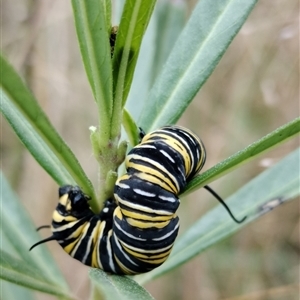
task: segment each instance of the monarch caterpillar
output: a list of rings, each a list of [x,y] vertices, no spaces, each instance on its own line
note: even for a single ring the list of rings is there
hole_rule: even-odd
[[[79,187],[65,186],[59,188],[59,202],[53,214],[52,223],[52,236],[33,245],[30,250],[42,243],[56,239],[66,252],[74,258],[89,266],[102,269],[108,272],[119,274],[137,274],[147,272],[159,266],[168,258],[179,230],[179,219],[176,212],[180,203],[178,196],[189,180],[199,172],[205,163],[206,153],[203,143],[197,136],[187,129],[176,126],[165,126],[151,133],[141,136],[141,142],[128,153],[125,161],[126,173],[117,180],[114,190],[114,199],[107,200],[100,214],[94,214],[88,205],[89,197],[82,192]],[[225,207],[236,222],[243,222],[235,219],[221,198],[206,186],[208,190],[212,192]]]

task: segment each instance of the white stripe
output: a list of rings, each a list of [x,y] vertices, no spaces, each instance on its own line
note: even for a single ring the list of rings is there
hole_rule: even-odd
[[[185,179],[186,179],[185,175],[182,171],[180,167],[178,167],[179,172],[180,172],[182,177]]]
[[[82,260],[82,263],[86,264],[85,263],[89,253],[91,252],[91,248],[92,240],[93,240],[92,238],[96,228],[97,228],[96,225],[92,231],[90,238],[88,240],[86,251],[84,256]]]
[[[173,244],[166,246],[166,247],[155,250],[150,250],[138,248],[132,246],[127,244],[124,242],[120,241],[122,244],[123,245],[133,251],[136,252],[143,254],[148,254],[152,255],[153,254],[157,254],[165,252],[165,251],[170,249],[173,245]]]
[[[134,192],[140,195],[150,197],[155,197],[156,195],[157,194],[147,192],[140,189],[133,189]]]
[[[119,182],[115,185],[117,185],[121,188],[126,189],[130,189],[130,186],[126,184]]]
[[[144,144],[142,144],[137,147],[140,148],[148,148],[155,149],[157,148],[153,145],[150,145],[146,143]]]
[[[114,232],[113,236],[116,242],[117,246],[122,253],[126,259],[127,260],[132,264],[136,266],[139,266],[136,263],[131,260],[129,256],[125,253],[120,244],[121,241],[122,244],[126,244],[124,243],[117,238],[115,233]],[[125,265],[122,261],[122,260],[119,261],[122,263],[125,267]],[[128,268],[127,266],[126,268]]]
[[[191,166],[194,166],[195,162],[194,161],[194,157],[188,153],[190,151],[191,153],[191,149],[188,144],[187,140],[183,137],[179,136],[175,130],[175,132],[171,130],[169,131],[166,127],[166,130],[172,137],[177,143],[181,144],[180,146],[184,145],[184,152],[186,152],[190,158],[191,160]],[[189,140],[192,140],[192,135],[188,132],[185,131],[180,128],[177,128],[179,132],[183,133]],[[189,171],[187,175],[189,175],[191,170],[187,170],[185,171]],[[170,146],[169,142],[166,143]],[[179,152],[180,154],[180,151]]]
[[[183,131],[181,130],[182,133],[195,145],[196,145],[195,139],[194,134],[193,136],[191,132]]]
[[[173,215],[173,213],[168,211],[162,210],[152,209],[146,206],[135,204],[130,202],[126,200],[122,200],[121,198],[118,198],[118,202],[122,204],[126,207],[129,207],[135,210],[158,215],[166,216]]]
[[[160,150],[161,153],[166,157],[173,163],[175,163],[175,162],[171,156],[166,152],[164,150]]]
[[[163,236],[158,238],[154,238],[151,240],[156,241],[158,241],[163,240],[167,238],[173,234],[175,230],[176,231],[178,229],[179,225],[179,223],[177,223],[176,227],[170,232]]]
[[[99,227],[99,235],[97,240],[96,243],[94,251],[96,251],[96,256],[98,265],[100,269],[103,269],[103,266],[101,262],[101,256],[100,252],[101,252],[100,248],[100,244],[103,237],[103,232],[105,228],[106,224],[106,221],[98,221],[97,223],[97,227]]]
[[[109,258],[109,265],[111,269],[114,273],[116,272],[114,264],[112,257],[112,249],[111,245],[110,238],[112,235],[112,230],[113,229],[109,230],[107,237],[107,244],[105,245],[107,245],[106,249],[107,247],[107,251]]]
[[[145,241],[148,239],[145,239],[139,238],[131,234],[130,234],[123,230],[117,222],[114,222],[114,225],[123,233],[130,238],[141,241]],[[115,235],[117,234],[115,233],[114,233]]]
[[[89,221],[88,223],[86,223],[83,229],[82,229],[80,234],[78,235],[80,236],[77,241],[75,246],[71,252],[70,254],[73,258],[76,252],[77,252],[78,248],[82,242],[82,240],[85,236],[87,233],[87,231],[90,225]]]
[[[127,157],[129,161],[132,159],[137,159],[150,164],[150,168],[149,166],[143,166],[142,164],[138,163],[135,167],[138,169],[145,169],[146,171],[139,171],[137,172],[146,173],[149,169],[150,171],[152,176],[155,176],[152,174],[158,173],[162,174],[162,173],[162,172],[166,174],[166,176],[161,176],[160,180],[161,179],[166,185],[170,185],[166,182],[170,181],[172,186],[173,185],[174,185],[176,190],[179,191],[179,187],[178,182],[174,175],[166,169],[164,165],[157,162],[152,159],[139,155],[135,154],[131,154],[133,155],[128,155]],[[152,172],[152,168],[151,165],[155,166],[158,170],[156,170]],[[133,164],[132,161],[131,164]]]
[[[167,197],[160,195],[157,197],[165,201],[171,202],[175,203],[173,202],[176,202],[177,199],[174,197]]]

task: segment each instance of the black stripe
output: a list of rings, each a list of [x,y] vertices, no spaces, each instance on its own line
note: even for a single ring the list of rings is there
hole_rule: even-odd
[[[130,176],[128,179],[120,180],[120,184],[125,184],[131,188],[123,188],[117,184],[115,186],[114,193],[123,200],[126,201],[148,207],[155,210],[163,210],[174,213],[178,209],[180,202],[176,195],[168,191],[163,189],[158,185],[143,180],[136,176]],[[147,193],[151,193],[157,195],[153,197],[148,197],[143,195],[137,194],[133,189],[139,189]],[[175,202],[170,202],[158,197],[172,198]],[[120,203],[121,209],[123,205]]]

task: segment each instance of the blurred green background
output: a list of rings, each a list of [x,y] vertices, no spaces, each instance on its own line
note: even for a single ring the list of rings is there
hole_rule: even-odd
[[[213,73],[183,116],[179,123],[191,129],[199,135],[205,143],[208,157],[205,170],[273,130],[299,115],[299,2],[295,0],[260,0]],[[17,0],[1,0],[1,50],[18,71],[22,74],[52,122],[74,152],[93,183],[97,183],[97,161],[93,158],[89,138],[88,126],[97,125],[96,108],[82,64],[74,26],[70,1],[50,0],[21,1]],[[151,294],[158,300],[181,299],[221,299],[225,300],[268,299],[272,300],[299,299],[299,201],[291,201],[268,214],[230,238],[211,248],[182,267],[146,285]],[[57,186],[24,148],[4,119],[1,119],[1,145],[2,169],[32,217],[36,226],[50,223],[52,212],[57,203]],[[296,138],[210,185],[225,198],[265,169],[275,163],[299,145],[299,138]],[[68,256],[57,243],[53,242],[48,245],[75,295],[80,299],[86,299],[89,292],[88,268]],[[183,199],[179,213],[182,233],[208,210],[217,204],[215,199],[204,190],[200,190]],[[196,1],[186,1],[188,15]],[[39,293],[36,299],[54,299]],[[45,230],[41,233],[45,237],[50,234]]]

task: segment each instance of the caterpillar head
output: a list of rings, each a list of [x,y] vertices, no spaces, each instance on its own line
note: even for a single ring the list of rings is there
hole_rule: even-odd
[[[77,186],[66,185],[59,188],[59,202],[53,214],[53,218],[52,225],[56,222],[68,222],[76,220],[82,217],[87,215],[87,213],[92,213],[89,207],[88,202],[90,198],[82,192],[82,190]],[[29,250],[29,251],[38,245],[50,241],[54,240],[58,240],[59,235],[54,233],[53,235],[34,244]],[[48,228],[51,226],[40,226],[37,230],[44,228]]]
[[[53,216],[54,219],[55,217],[55,213],[57,213],[63,217],[70,216],[72,216],[76,218],[79,218],[85,215],[90,210],[88,202],[91,198],[89,197],[83,193],[81,189],[77,186],[66,185],[59,188],[59,202]]]

